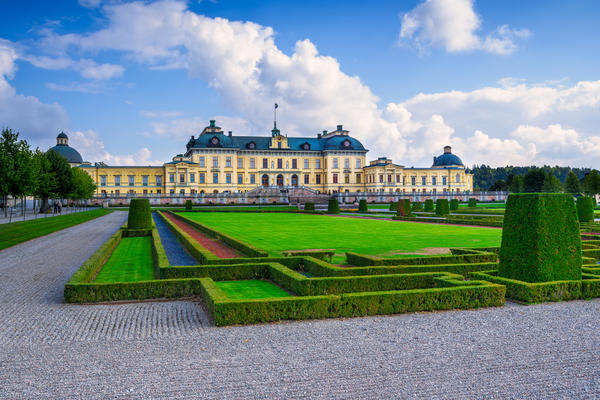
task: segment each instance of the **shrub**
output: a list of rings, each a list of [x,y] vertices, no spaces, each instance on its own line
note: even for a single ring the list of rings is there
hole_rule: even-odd
[[[562,280],[576,280],[581,279],[582,252],[581,247],[580,230],[572,194],[542,193],[510,194],[507,202],[503,228],[502,243],[499,255],[500,259],[498,276],[506,278],[528,282],[544,282]]]
[[[411,214],[411,203],[409,199],[402,199],[398,202],[398,206],[397,215],[400,216],[410,216]]]
[[[340,212],[339,203],[337,199],[335,198],[330,198],[328,204],[328,208],[327,213],[330,214],[339,214]]]
[[[304,205],[304,211],[315,211],[315,204],[312,202],[306,202]]]
[[[152,225],[152,221],[150,208],[150,204],[148,199],[132,199],[129,206],[128,225],[127,224],[128,229],[151,229]]]
[[[188,211],[192,211],[192,201],[190,200],[186,200],[185,206],[185,210]]]
[[[459,200],[457,199],[452,199],[450,202],[449,207],[450,211],[454,211],[458,210],[459,206]]]
[[[436,202],[436,211],[435,209],[436,215],[440,216],[449,215],[450,211],[449,210],[449,203],[447,199],[438,199]]]
[[[417,212],[423,211],[423,204],[420,202],[413,202],[411,208],[412,211]]]
[[[359,202],[358,212],[365,213],[363,212],[368,212],[368,207],[366,199],[361,199]],[[396,208],[397,210],[397,205]]]
[[[472,208],[477,206],[477,200],[474,198],[470,198],[468,202],[468,207]]]
[[[434,204],[433,199],[427,199],[425,202],[424,207],[424,211],[429,212],[433,212],[434,210]]]
[[[582,196],[577,199],[576,205],[577,207],[577,211],[578,217],[580,222],[593,222],[594,218],[594,208],[593,197]]]
[[[392,202],[389,207],[389,211],[397,211],[398,209],[398,203],[396,202]]]

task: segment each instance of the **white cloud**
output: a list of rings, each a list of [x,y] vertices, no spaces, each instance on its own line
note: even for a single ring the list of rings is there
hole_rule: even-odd
[[[151,119],[157,119],[174,118],[182,116],[183,114],[182,112],[172,111],[157,111],[144,110],[140,111],[140,113],[143,117]]]
[[[49,82],[44,84],[48,89],[56,91],[71,92],[77,92],[95,94],[102,92],[105,88],[97,82],[72,82],[68,84],[60,84],[52,82]]]
[[[97,64],[93,59],[81,59],[77,61],[65,56],[53,57],[29,55],[22,57],[36,67],[50,70],[71,69],[78,71],[82,77],[97,80],[105,80],[122,76],[125,70],[123,66],[114,64]]]
[[[152,160],[152,151],[146,147],[142,147],[136,152],[132,154],[114,154],[107,151],[103,141],[99,139],[98,134],[93,130],[86,131],[76,131],[69,134],[70,145],[79,151],[84,160],[93,162],[102,161],[112,166],[123,165],[162,165],[165,160]]]
[[[399,36],[401,42],[412,42],[422,51],[430,46],[443,48],[450,53],[479,50],[500,55],[510,54],[516,50],[518,46],[513,42],[517,38],[529,37],[530,33],[527,29],[513,30],[507,25],[500,26],[492,33],[483,38],[476,34],[481,25],[481,18],[474,12],[472,0],[426,0],[410,11],[402,15],[401,29]]]
[[[59,104],[45,104],[41,102],[34,96],[27,96],[17,93],[14,87],[10,85],[9,80],[13,77],[17,70],[16,62],[18,55],[12,43],[0,38],[0,121],[1,127],[7,127],[19,132],[31,142],[47,139],[49,134],[54,135],[67,127],[69,123],[66,111]]]
[[[153,133],[159,136],[168,137],[177,140],[183,141],[188,139],[193,135],[197,136],[208,123],[208,118],[193,117],[191,118],[178,118],[165,122],[154,121],[151,124],[153,128]],[[247,120],[237,117],[217,116],[210,119],[215,119],[217,123],[225,132],[230,131],[234,132],[239,135],[244,135],[251,131],[251,125]]]

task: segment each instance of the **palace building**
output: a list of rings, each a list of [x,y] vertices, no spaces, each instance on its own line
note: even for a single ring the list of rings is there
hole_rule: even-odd
[[[120,197],[191,196],[220,193],[244,193],[262,188],[305,188],[315,192],[328,194],[337,193],[383,192],[388,193],[440,193],[473,191],[473,175],[464,171],[465,167],[460,158],[453,154],[449,146],[444,147],[444,154],[434,158],[431,168],[408,168],[383,157],[367,164],[366,157],[368,150],[341,125],[331,132],[324,131],[312,137],[288,137],[283,135],[275,124],[270,136],[236,136],[230,131],[226,133],[211,120],[198,137],[192,136],[186,146],[186,152],[178,155],[161,166],[109,166],[103,163],[84,163],[76,150],[68,146],[68,139],[63,132],[57,138],[57,145],[51,149],[65,156],[70,163],[88,172],[97,185],[97,197]]]

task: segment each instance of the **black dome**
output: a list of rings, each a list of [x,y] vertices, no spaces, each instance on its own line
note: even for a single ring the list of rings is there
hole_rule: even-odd
[[[79,152],[73,148],[67,145],[58,145],[49,149],[48,152],[53,151],[62,156],[70,163],[83,163],[83,160]]]

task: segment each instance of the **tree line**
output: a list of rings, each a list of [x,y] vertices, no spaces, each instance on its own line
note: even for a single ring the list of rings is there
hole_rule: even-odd
[[[600,194],[600,174],[597,170],[589,168],[552,167],[548,166],[539,167],[533,166],[520,167],[510,166],[493,168],[485,165],[471,167],[468,171],[474,174],[474,190],[481,190],[519,192],[566,192],[574,194],[584,193],[588,195]]]
[[[5,215],[7,214],[8,195],[15,199],[21,199],[23,204],[27,195],[41,199],[40,213],[50,211],[49,199],[69,199],[77,201],[90,198],[96,190],[96,186],[91,177],[84,171],[78,168],[71,168],[69,164],[65,158],[53,151],[45,153],[38,149],[32,150],[27,141],[19,139],[19,133],[7,128],[3,128],[0,138],[0,196],[3,200]]]

